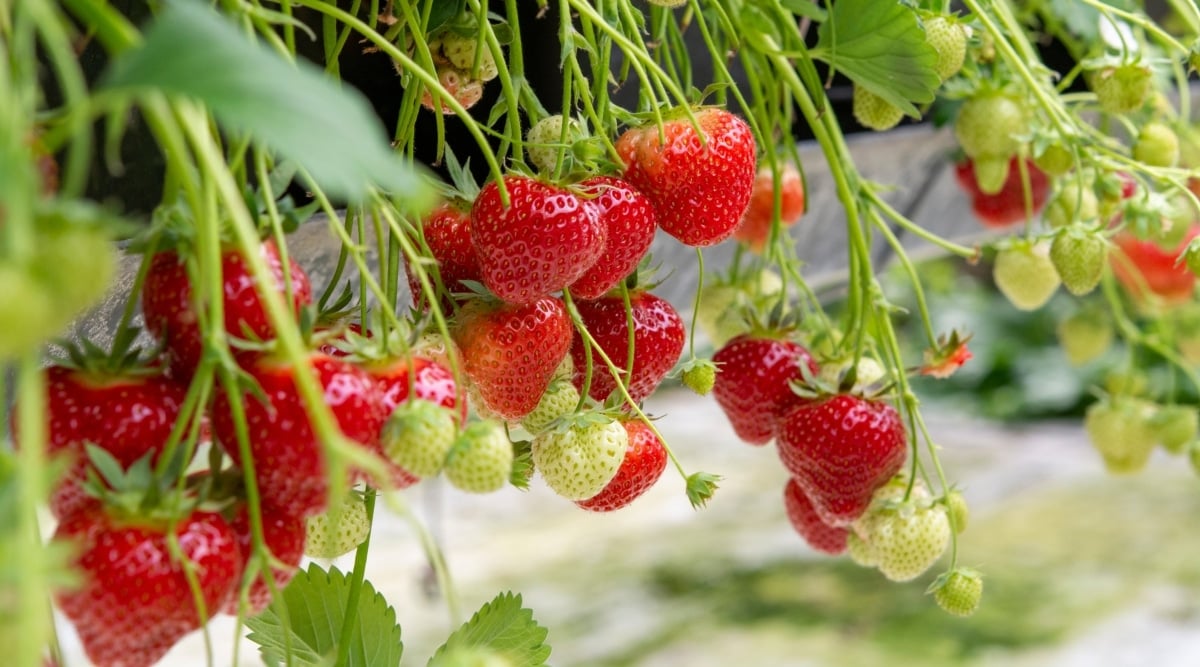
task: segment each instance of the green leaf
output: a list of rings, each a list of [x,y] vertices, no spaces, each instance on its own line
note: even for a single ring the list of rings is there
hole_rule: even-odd
[[[452,634],[429,662],[430,667],[444,667],[456,662],[455,658],[464,654],[480,652],[496,654],[505,658],[512,664],[524,667],[537,667],[545,664],[552,649],[544,643],[549,632],[533,619],[532,611],[522,607],[522,597],[506,591],[482,606],[471,619]]]
[[[818,21],[824,21],[827,17],[827,12],[818,6],[811,0],[781,0],[780,3],[782,7],[790,12],[799,16],[809,18]]]
[[[433,193],[419,170],[406,163],[390,150],[384,129],[365,98],[347,86],[340,87],[309,62],[290,63],[261,44],[247,39],[235,25],[205,6],[189,0],[177,0],[169,3],[148,29],[142,44],[115,59],[105,81],[106,88],[136,91],[151,89],[173,96],[192,98],[206,104],[222,125],[246,133],[302,166],[329,195],[352,201],[362,200],[372,183],[401,199],[415,198],[415,207],[427,202]]]
[[[278,600],[260,615],[247,619],[246,624],[251,631],[247,638],[259,645],[264,662],[269,665],[291,664],[297,667],[332,666],[336,661],[344,615],[352,583],[335,567],[327,572],[314,563],[306,570],[300,570],[282,593],[282,606]],[[360,594],[355,631],[352,636],[347,667],[398,667],[402,656],[401,629],[397,623],[395,610],[364,580]],[[286,622],[280,615],[281,611],[287,614]]]
[[[893,0],[838,0],[833,6],[829,17],[818,28],[818,42],[812,53],[813,57],[821,59],[853,81],[915,117],[920,115],[913,103],[932,103],[940,80],[933,68],[937,58],[935,50],[927,42],[913,10]]]
[[[466,0],[433,0],[433,5],[431,9],[427,26],[427,34],[431,34],[436,30],[455,18],[465,10]]]

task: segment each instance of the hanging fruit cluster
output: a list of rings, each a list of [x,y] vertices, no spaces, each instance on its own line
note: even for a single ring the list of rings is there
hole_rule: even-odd
[[[787,474],[781,502],[794,529],[816,551],[847,557],[895,582],[913,581],[950,556],[928,590],[946,612],[967,617],[981,604],[982,575],[958,562],[957,537],[967,526],[966,500],[947,478],[910,381],[915,374],[945,379],[970,360],[969,334],[933,330],[919,273],[898,237],[904,231],[969,261],[992,260],[996,287],[1018,310],[1040,309],[1059,291],[1103,301],[1063,320],[1059,333],[1073,363],[1089,363],[1123,338],[1128,361],[1087,414],[1085,427],[1110,472],[1137,472],[1157,445],[1200,464],[1196,409],[1137,375],[1138,355],[1155,354],[1200,389],[1198,190],[1200,139],[1190,128],[1189,72],[1199,59],[1200,11],[1173,3],[1170,33],[1144,12],[1086,0],[1060,21],[1062,7],[967,0],[957,15],[944,2],[717,0],[562,0],[555,5],[438,0],[343,7],[318,0],[222,3],[221,12],[183,1],[158,7],[142,27],[103,1],[65,0],[60,9],[27,2],[0,9],[0,98],[0,220],[0,360],[15,400],[2,409],[12,446],[0,450],[0,633],[21,667],[59,658],[45,600],[53,599],[96,665],[151,665],[218,613],[244,618],[268,663],[310,653],[344,664],[398,665],[401,651],[396,614],[364,578],[378,498],[400,507],[403,490],[440,476],[460,492],[484,494],[528,487],[532,478],[585,511],[625,509],[674,468],[694,508],[717,498],[718,474],[689,471],[642,406],[671,377],[717,405],[741,441],[773,450]],[[939,237],[904,217],[856,167],[828,91],[836,76],[852,85],[850,114],[860,127],[879,132],[927,114],[953,123],[955,175],[975,216],[992,234],[977,248]],[[844,218],[846,297],[836,309],[817,296],[793,240],[811,199],[794,131],[811,132],[825,159]],[[502,593],[452,634],[430,664],[545,665],[547,635],[516,596]],[[142,123],[162,162],[161,195],[147,221],[112,212],[87,193],[93,167],[119,169],[122,137]],[[918,364],[905,358],[870,243],[888,243],[916,293],[926,352]],[[367,100],[336,80],[349,53],[381,61],[397,103],[390,148]],[[138,268],[116,290],[116,326],[48,352],[51,341],[106,294],[120,260]],[[290,234],[319,212],[339,253],[333,266],[309,266]],[[535,40],[521,37],[533,20],[557,29],[555,93],[534,84]],[[1030,34],[1037,29],[1067,45],[1075,66],[1063,73],[1043,65]],[[696,262],[656,275],[649,251],[655,242],[694,248]],[[74,49],[92,39],[109,64],[89,83]],[[670,303],[657,288],[668,280],[689,282],[692,303]],[[440,553],[425,544],[453,614],[458,611]],[[729,265],[706,270],[706,248],[736,245]],[[353,572],[300,563],[355,553]],[[40,540],[39,510],[48,505],[55,523],[50,540]],[[518,626],[520,639],[496,640],[480,627]],[[331,610],[327,624],[298,621],[311,607]],[[95,121],[105,120],[103,146],[95,146]]]

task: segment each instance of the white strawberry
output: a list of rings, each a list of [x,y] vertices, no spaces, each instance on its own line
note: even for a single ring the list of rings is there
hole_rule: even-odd
[[[575,422],[536,436],[531,445],[531,455],[535,466],[549,487],[559,495],[570,500],[584,500],[598,495],[619,470],[628,446],[628,434],[621,422],[599,415],[588,415]]]
[[[339,508],[331,507],[323,513],[307,518],[306,537],[304,552],[308,557],[330,559],[339,557],[356,549],[370,535],[371,525],[363,497],[357,493],[349,493]]]
[[[392,462],[416,476],[422,478],[435,476],[441,471],[448,453],[455,440],[457,428],[457,416],[454,411],[426,400],[417,399],[404,402],[395,409],[384,429],[382,443],[384,452]]]
[[[489,493],[502,489],[510,478],[514,457],[513,446],[502,423],[492,420],[471,423],[462,430],[447,456],[444,473],[448,481],[458,489],[472,493]]]

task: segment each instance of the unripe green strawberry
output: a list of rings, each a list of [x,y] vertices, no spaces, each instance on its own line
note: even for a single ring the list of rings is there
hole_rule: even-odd
[[[911,498],[898,504],[872,510],[864,518],[861,525],[878,561],[877,566],[881,573],[890,580],[900,582],[912,580],[925,572],[940,558],[950,543],[952,530],[945,506]]]
[[[370,534],[371,526],[363,497],[356,493],[349,493],[339,508],[330,508],[322,513],[307,518],[304,554],[310,557],[330,559],[339,557],[352,551],[365,541]]]
[[[876,555],[870,543],[865,540],[853,531],[849,531],[847,535],[847,547],[846,552],[853,562],[863,567],[872,568],[877,566],[878,560]]]
[[[531,445],[531,456],[535,466],[549,487],[557,494],[569,500],[584,500],[598,495],[619,470],[628,446],[628,433],[620,422],[604,416],[588,415],[579,422],[536,436]]]
[[[1061,180],[1059,190],[1048,204],[1043,215],[1046,222],[1053,228],[1065,227],[1074,223],[1088,222],[1097,219],[1099,215],[1099,202],[1090,183],[1078,177]]]
[[[1077,226],[1057,235],[1053,240],[1050,253],[1051,260],[1064,286],[1074,295],[1081,296],[1092,292],[1099,283],[1108,260],[1108,242],[1096,232]]]
[[[981,193],[985,195],[997,195],[1003,191],[1009,177],[1010,169],[1010,159],[1006,157],[996,158],[982,157],[976,159],[973,164],[973,168],[976,185]]]
[[[1152,86],[1152,73],[1149,67],[1134,62],[1114,67],[1107,67],[1092,74],[1088,79],[1102,109],[1111,113],[1127,113],[1138,109],[1144,104],[1150,93]]]
[[[1106,316],[1097,313],[1077,312],[1062,320],[1057,327],[1058,340],[1070,364],[1074,366],[1081,366],[1101,356],[1111,347],[1114,337],[1114,330],[1111,322]]]
[[[1035,244],[1019,242],[997,253],[993,270],[993,277],[997,287],[1016,308],[1028,311],[1037,310],[1053,296],[1061,281],[1053,262],[1049,256],[1050,244],[1043,241]]]
[[[1132,154],[1134,159],[1148,166],[1163,167],[1174,167],[1178,161],[1180,148],[1177,135],[1169,126],[1158,122],[1151,122],[1143,126],[1133,147]]]
[[[1074,166],[1074,158],[1069,150],[1060,143],[1052,143],[1045,146],[1041,153],[1036,156],[1034,160],[1036,166],[1050,176],[1060,176],[1069,172]]]
[[[1104,382],[1104,388],[1109,394],[1127,396],[1141,396],[1145,394],[1148,388],[1148,379],[1144,373],[1136,369],[1127,369],[1125,370],[1113,370],[1106,374]]]
[[[897,125],[903,117],[903,111],[886,100],[863,87],[856,84],[853,86],[852,101],[852,109],[855,119],[864,127],[877,131],[885,131]]]
[[[555,420],[574,411],[579,402],[580,394],[568,377],[567,379],[552,381],[550,385],[534,410],[524,417],[521,421],[522,426],[531,434],[536,435],[548,429]]]
[[[1200,428],[1200,415],[1194,407],[1180,405],[1169,405],[1159,407],[1157,414],[1152,421],[1152,425],[1157,437],[1158,442],[1168,451],[1174,454],[1180,454],[1184,452],[1189,444],[1196,439]]]
[[[1099,451],[1109,472],[1118,474],[1137,472],[1145,466],[1158,440],[1152,421],[1155,413],[1155,406],[1148,401],[1122,396],[1117,396],[1100,400],[1088,408],[1084,422],[1085,429],[1093,446]]]
[[[965,153],[977,162],[981,158],[1008,158],[1017,152],[1022,143],[1020,138],[1029,131],[1028,115],[1023,105],[1013,97],[1002,93],[991,92],[977,95],[967,100],[960,108],[955,124],[955,134]]]
[[[479,43],[475,36],[466,36],[450,31],[442,35],[441,39],[442,55],[455,67],[469,74],[473,73],[477,55],[478,54],[479,63],[477,79],[486,82],[495,79],[498,74],[498,67],[494,57],[487,46]]]
[[[983,581],[979,573],[969,568],[957,568],[939,576],[930,587],[929,591],[933,593],[936,603],[946,612],[956,616],[967,617],[974,614],[980,603],[983,590]]]
[[[961,533],[965,530],[969,522],[970,513],[969,508],[963,495],[958,489],[952,489],[947,494],[945,499],[948,517],[950,521],[951,526],[956,534]]]
[[[541,119],[527,131],[525,149],[530,162],[539,170],[550,171],[555,167],[563,137],[563,124],[566,119],[563,115],[559,114]],[[570,144],[582,137],[582,132],[576,120],[570,119],[565,143]],[[570,156],[569,149],[565,156]]]
[[[502,423],[492,420],[469,423],[455,441],[447,457],[444,472],[447,480],[456,488],[471,493],[489,493],[502,489],[509,480],[514,458],[513,446]]]
[[[382,440],[384,454],[394,463],[417,477],[424,478],[435,476],[441,471],[448,453],[455,440],[457,429],[457,415],[455,411],[427,400],[408,400],[396,407],[384,428]]]
[[[685,369],[682,375],[682,383],[698,395],[704,396],[710,393],[714,387],[716,374],[716,366],[710,361],[703,361],[699,362]]]
[[[945,81],[959,72],[963,65],[965,57],[967,37],[965,29],[958,21],[946,16],[936,16],[923,22],[926,40],[934,49],[937,53],[937,62],[933,66],[941,81]]]
[[[52,291],[24,267],[0,261],[0,294],[11,295],[0,300],[0,317],[4,322],[20,323],[19,326],[0,327],[0,360],[9,360],[33,351],[66,328],[73,314],[66,314],[56,305]]]

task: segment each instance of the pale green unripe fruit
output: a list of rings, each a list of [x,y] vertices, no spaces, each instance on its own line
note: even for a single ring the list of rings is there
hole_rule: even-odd
[[[308,557],[330,559],[339,557],[356,549],[370,534],[371,524],[363,498],[356,494],[349,494],[338,508],[330,508],[323,513],[308,518],[306,525],[306,538],[304,552]]]
[[[1000,251],[997,255],[993,271],[993,276],[998,288],[1017,309],[1029,311],[1036,310],[1049,301],[1060,285],[1061,281],[1050,255],[1050,244],[1043,241],[1034,245],[1020,244]]]

